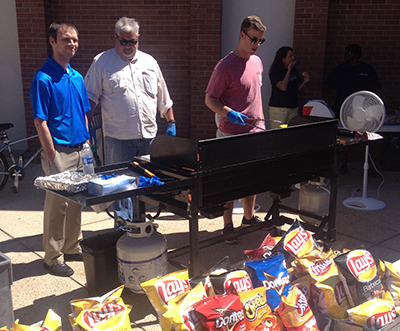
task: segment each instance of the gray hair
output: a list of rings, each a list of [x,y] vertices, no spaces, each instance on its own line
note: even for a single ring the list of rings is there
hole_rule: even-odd
[[[115,33],[118,37],[121,32],[121,31],[126,32],[134,32],[137,36],[139,33],[139,25],[137,21],[135,19],[126,17],[122,17],[116,22],[115,27]]]

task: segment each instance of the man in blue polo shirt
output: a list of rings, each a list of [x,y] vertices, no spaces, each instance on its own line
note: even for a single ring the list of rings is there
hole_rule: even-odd
[[[53,54],[36,74],[31,84],[30,92],[33,110],[34,122],[43,150],[41,157],[43,169],[46,175],[56,174],[65,171],[71,171],[82,170],[81,151],[83,143],[89,139],[86,113],[91,110],[82,76],[69,65],[70,59],[75,55],[78,48],[78,31],[72,24],[61,22],[53,22],[49,28],[49,42],[52,48]],[[43,247],[45,252],[44,267],[51,275],[66,277],[70,276],[75,272],[64,261],[82,261],[82,255],[80,245],[82,239],[81,226],[81,214],[82,206],[50,192],[46,192],[44,207]]]

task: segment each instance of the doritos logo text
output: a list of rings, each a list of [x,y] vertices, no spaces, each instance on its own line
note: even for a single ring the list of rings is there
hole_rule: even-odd
[[[225,328],[223,329],[229,330],[234,329],[233,327],[240,322],[244,320],[244,315],[242,310],[237,311],[229,309],[225,310],[224,309],[223,315],[225,316],[218,317],[215,321],[215,325],[214,329]]]

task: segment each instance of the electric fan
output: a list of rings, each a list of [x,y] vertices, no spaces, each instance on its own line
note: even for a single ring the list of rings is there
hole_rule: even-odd
[[[352,94],[346,98],[341,107],[340,112],[340,119],[344,128],[353,131],[357,131],[362,133],[369,132],[376,132],[382,125],[385,118],[385,108],[381,99],[374,93],[367,91],[360,91]],[[369,146],[366,144],[365,151],[365,155],[363,179],[363,186],[362,197],[352,197],[343,201],[343,204],[347,207],[360,210],[379,210],[385,208],[386,204],[379,200],[367,197],[368,164]]]

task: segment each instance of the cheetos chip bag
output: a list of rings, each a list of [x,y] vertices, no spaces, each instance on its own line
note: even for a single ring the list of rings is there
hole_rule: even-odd
[[[300,290],[296,286],[292,286],[287,296],[283,296],[280,304],[277,310],[287,331],[319,331],[315,317],[308,303],[306,298]]]
[[[170,321],[169,325],[172,326],[169,328],[163,327],[163,331],[176,330],[180,330],[199,331],[203,330],[200,320],[196,312],[193,308],[193,305],[198,302],[205,299],[207,297],[205,289],[201,281],[196,287],[189,291],[181,300],[176,302],[175,306],[163,314],[163,319],[166,319]]]
[[[243,306],[244,317],[247,329],[248,330],[257,330],[278,331],[282,330],[278,327],[276,316],[272,314],[270,307],[268,306],[265,289],[264,287],[260,287],[255,289],[244,292],[238,293]]]
[[[343,284],[350,307],[354,307],[372,299],[378,297],[382,298],[383,290],[375,261],[370,252],[364,249],[356,249],[336,256],[334,259],[339,271],[339,276]]]
[[[34,324],[29,326],[19,324],[19,320],[16,320],[13,324],[10,329],[12,331],[61,331],[62,329],[61,317],[57,314],[51,309],[49,309],[46,315],[45,320]],[[4,328],[5,331],[8,328]]]
[[[85,299],[80,299],[71,301],[70,304],[72,312],[69,316],[70,322],[74,330],[85,330],[89,331],[110,330],[122,330],[131,331],[131,326],[129,316],[132,307],[128,305],[125,305],[121,297],[124,286],[123,285],[109,292],[100,297],[96,297]]]
[[[348,313],[350,321],[357,325],[373,330],[379,330],[386,325],[394,321],[397,314],[393,302],[391,301],[375,298],[355,307],[348,310]]]

